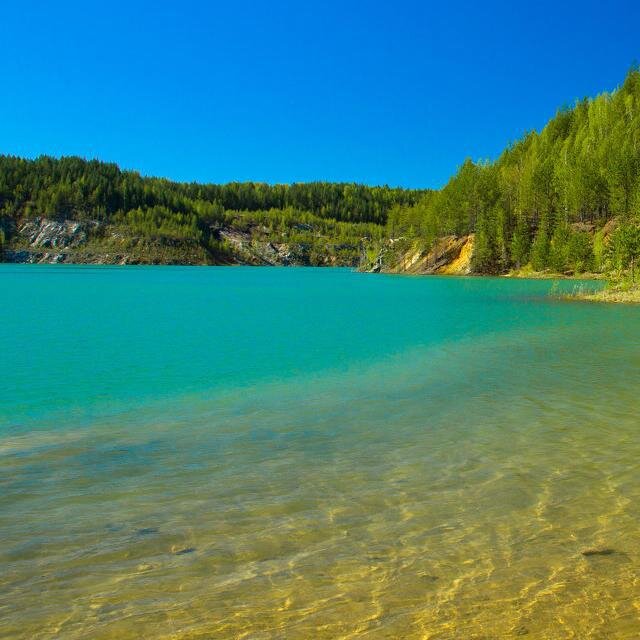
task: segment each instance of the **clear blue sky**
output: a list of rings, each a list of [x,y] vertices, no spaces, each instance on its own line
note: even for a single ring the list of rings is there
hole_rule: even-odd
[[[0,152],[31,157],[41,154],[94,156],[146,174],[190,181],[224,182],[234,180],[281,182],[328,180],[421,187],[440,187],[466,157],[492,158],[526,130],[541,127],[559,106],[619,85],[632,62],[640,60],[640,1],[632,0],[438,2],[398,0],[384,2],[341,0],[274,1],[74,2],[5,2],[0,17]]]

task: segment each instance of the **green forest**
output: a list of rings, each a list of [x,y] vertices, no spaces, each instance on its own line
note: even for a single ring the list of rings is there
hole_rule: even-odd
[[[321,182],[285,185],[269,185],[261,183],[233,183],[222,185],[173,182],[165,179],[143,177],[137,172],[121,170],[114,164],[74,157],[42,157],[32,160],[0,155],[0,225],[5,243],[9,242],[20,221],[40,217],[55,220],[97,221],[116,229],[120,234],[131,238],[142,237],[158,242],[194,242],[205,249],[212,262],[233,261],[233,249],[219,239],[219,230],[227,228],[243,232],[259,232],[260,237],[278,239],[306,245],[313,262],[321,264],[322,251],[336,251],[338,264],[356,264],[363,240],[378,241],[382,238],[390,207],[415,205],[425,192],[395,188]]]
[[[640,255],[639,217],[640,213],[640,70],[633,68],[616,91],[580,101],[571,108],[561,109],[540,132],[532,131],[506,149],[495,162],[465,161],[443,189],[425,194],[417,204],[408,206],[400,203],[391,209],[386,231],[391,237],[418,238],[428,246],[441,236],[475,233],[474,270],[481,273],[502,273],[528,265],[535,271],[549,270],[560,273],[624,269]]]
[[[119,169],[118,165],[75,157],[26,159],[0,155],[0,243],[10,246],[21,221],[37,218],[99,222],[133,242],[137,237],[161,244],[189,243],[201,249],[208,263],[234,262],[234,250],[221,231],[230,230],[267,242],[273,239],[304,247],[309,264],[358,264],[365,252],[370,257],[391,238],[397,249],[417,243],[427,248],[443,237],[475,234],[473,270],[478,273],[495,274],[524,269],[562,273],[633,271],[640,252],[640,69],[632,68],[619,88],[560,110],[540,132],[531,131],[505,149],[496,161],[479,162],[467,159],[441,190],[419,190],[321,182],[281,185],[245,182],[221,185],[174,182]]]

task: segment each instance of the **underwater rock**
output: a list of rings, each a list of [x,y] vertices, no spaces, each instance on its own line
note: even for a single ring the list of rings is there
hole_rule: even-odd
[[[420,579],[425,582],[434,582],[438,580],[439,580],[439,576],[425,573],[421,574],[419,574]]]
[[[179,548],[174,546],[173,548],[172,546],[172,553],[175,555],[184,555],[192,553],[196,551],[195,547],[185,547]]]
[[[586,557],[597,556],[606,556],[613,555],[618,553],[615,549],[609,548],[592,548],[581,551],[581,554]]]

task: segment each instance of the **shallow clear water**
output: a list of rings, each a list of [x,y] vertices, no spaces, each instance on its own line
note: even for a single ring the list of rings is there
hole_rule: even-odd
[[[640,630],[640,486],[637,479],[640,340],[640,308],[561,302],[545,297],[551,282],[461,278],[419,278],[357,274],[346,270],[218,268],[130,268],[0,265],[0,363],[0,637],[13,639],[244,638],[636,638]]]

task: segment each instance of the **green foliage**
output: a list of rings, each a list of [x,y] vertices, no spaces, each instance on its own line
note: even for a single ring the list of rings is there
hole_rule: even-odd
[[[610,237],[607,249],[607,258],[610,268],[615,271],[622,272],[625,268],[629,267],[632,281],[635,281],[635,273],[637,264],[640,257],[640,220],[634,219],[619,224]]]
[[[571,236],[571,231],[567,223],[561,223],[556,226],[550,242],[548,257],[548,266],[555,272],[561,273],[568,270],[569,258],[569,244]]]
[[[72,157],[57,159],[45,156],[30,161],[10,156],[0,156],[0,207],[15,218],[38,215],[61,218],[110,220],[116,213],[161,206],[173,213],[194,214],[202,221],[211,222],[219,220],[225,210],[260,211],[289,208],[312,213],[319,217],[349,222],[385,224],[389,211],[394,205],[414,205],[425,192],[387,187],[371,187],[359,184],[318,182],[286,185],[269,185],[261,183],[231,183],[223,185],[172,182],[164,179],[142,177],[136,172],[122,171],[114,164]]]
[[[529,228],[523,217],[519,217],[516,223],[512,236],[510,249],[512,262],[516,269],[523,267],[529,260],[531,245]]]
[[[574,273],[588,272],[594,270],[595,260],[592,238],[585,232],[578,231],[571,233],[568,244],[567,251],[567,268]]]
[[[594,271],[602,271],[606,269],[607,263],[607,257],[608,247],[605,235],[605,229],[600,229],[594,234],[592,243],[593,259],[593,267]]]
[[[113,218],[116,222],[125,226],[134,233],[153,238],[169,238],[179,240],[192,240],[199,241],[202,237],[202,231],[198,225],[198,219],[196,215],[191,213],[174,213],[164,206],[156,206],[145,209],[140,208],[129,211],[125,214],[118,214]]]
[[[531,266],[537,271],[542,271],[547,267],[550,253],[550,244],[546,225],[541,225],[536,234],[531,249]]]
[[[386,187],[371,187],[356,184],[315,182],[306,184],[270,185],[259,183],[233,183],[222,185],[177,183],[162,179],[142,177],[134,172],[120,170],[116,165],[70,157],[58,159],[43,156],[33,161],[0,155],[0,216],[17,219],[40,216],[57,219],[96,220],[118,227],[120,235],[134,247],[138,237],[155,247],[188,243],[200,246],[213,262],[232,262],[234,249],[219,233],[223,227],[249,235],[250,240],[294,244],[316,264],[358,264],[364,242],[381,240],[390,210],[415,204],[429,192]]]
[[[506,261],[506,246],[499,225],[492,224],[492,219],[500,217],[500,211],[481,212],[476,225],[474,253],[474,270],[486,273],[499,273],[503,268]]]
[[[594,263],[594,257],[592,240],[588,233],[573,230],[567,223],[559,223],[555,229],[550,244],[547,263],[552,270],[559,273],[578,273],[592,270]]]

